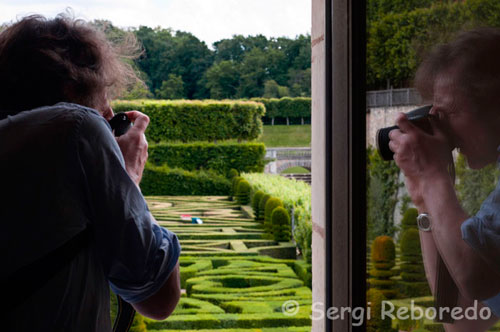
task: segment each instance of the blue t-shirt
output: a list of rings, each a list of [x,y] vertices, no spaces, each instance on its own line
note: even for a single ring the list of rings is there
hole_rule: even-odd
[[[478,251],[481,256],[500,274],[500,180],[496,187],[482,204],[477,214],[464,221],[461,226],[462,238],[466,242],[473,248]],[[499,294],[482,302],[489,307],[496,316],[500,318],[500,292]]]
[[[9,314],[8,321],[1,321],[5,328],[15,331],[111,331],[109,300],[109,286],[127,302],[136,303],[146,299],[160,289],[176,265],[181,249],[177,236],[172,232],[159,226],[152,220],[146,203],[139,189],[127,174],[122,154],[107,122],[97,111],[76,104],[60,103],[53,106],[40,108],[11,115],[0,111],[0,167],[2,195],[0,202],[0,220],[2,228],[2,261],[6,262],[4,274],[8,275],[46,255],[86,228],[91,230],[90,244],[44,286]]]

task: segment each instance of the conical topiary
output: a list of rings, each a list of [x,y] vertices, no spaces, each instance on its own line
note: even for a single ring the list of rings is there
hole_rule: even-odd
[[[250,200],[251,186],[249,182],[245,180],[240,180],[237,186],[236,195],[237,202],[241,205],[246,205],[250,203]]]
[[[236,196],[236,192],[239,182],[243,180],[243,178],[239,176],[237,176],[232,179],[232,190],[231,194],[234,198]]]
[[[285,242],[290,241],[291,235],[291,231],[290,216],[288,212],[284,207],[278,207],[273,210],[271,214],[272,226],[273,234],[275,241],[280,242]]]
[[[266,203],[265,207],[264,220],[264,229],[267,234],[272,234],[272,222],[271,215],[274,209],[278,207],[283,207],[283,203],[280,199],[275,197],[271,197]]]
[[[366,332],[373,332],[392,331],[391,327],[392,323],[391,319],[389,315],[382,315],[382,310],[383,302],[386,298],[381,291],[377,289],[372,288],[368,290],[366,295],[367,303],[369,303],[370,313],[370,318],[366,322]]]
[[[381,291],[384,296],[390,299],[395,297],[397,295],[396,286],[396,282],[392,278],[394,275],[394,271],[390,270],[395,266],[395,245],[393,239],[388,236],[379,236],[372,242],[371,252],[372,268],[370,271],[371,278],[369,280],[370,287]]]
[[[259,217],[258,221],[262,221],[264,220],[265,208],[267,201],[272,197],[268,194],[264,194],[261,199],[259,203],[259,212],[260,210]]]
[[[234,177],[239,176],[239,172],[236,169],[232,168],[228,173],[228,177],[231,181]]]
[[[414,208],[410,208],[405,211],[405,212],[401,221],[401,227],[403,232],[407,229],[412,228],[417,229],[417,222],[418,210]]]
[[[254,212],[255,220],[260,220],[261,210],[259,209],[260,201],[265,194],[263,191],[259,190],[253,195],[252,200],[252,207]]]
[[[401,260],[400,272],[401,280],[399,283],[400,292],[408,297],[417,297],[429,295],[431,294],[426,277],[421,251],[419,230],[413,228],[409,228],[403,232],[400,240]]]

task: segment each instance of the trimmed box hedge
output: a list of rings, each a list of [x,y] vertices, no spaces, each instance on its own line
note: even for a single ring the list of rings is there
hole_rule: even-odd
[[[144,100],[131,101],[117,100],[111,104],[115,112],[124,112],[132,110],[136,110],[147,114],[151,120],[146,132],[146,135],[150,141],[157,142],[168,140],[185,142],[223,140],[229,139],[248,140],[256,139],[263,133],[261,117],[265,114],[265,108],[263,104],[251,101],[209,100],[202,101],[198,100]]]
[[[196,142],[183,144],[179,143],[161,143],[149,146],[148,151],[148,160],[155,165],[161,165],[165,164],[171,167],[177,167],[189,170],[212,169],[220,174],[227,175],[232,168],[239,172],[263,172],[265,165],[265,154],[266,152],[264,143],[231,143],[227,142],[217,143]]]
[[[148,163],[144,170],[142,179],[140,186],[143,195],[229,195],[232,186],[227,178],[210,171],[198,171],[192,172],[181,169],[171,168],[164,166],[155,166]]]
[[[265,117],[268,118],[274,118],[278,117],[289,118],[307,118],[311,117],[311,97],[297,97],[293,98],[289,97],[284,97],[279,99],[277,98],[253,98],[250,100],[264,104],[266,110]]]

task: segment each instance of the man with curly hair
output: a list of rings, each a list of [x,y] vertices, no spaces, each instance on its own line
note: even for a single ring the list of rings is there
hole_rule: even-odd
[[[85,231],[88,235],[78,253],[45,282],[19,300],[7,305],[3,327],[11,331],[110,331],[109,287],[140,313],[154,319],[164,319],[173,311],[180,298],[179,263],[180,245],[176,234],[159,226],[150,213],[139,187],[147,155],[147,144],[144,134],[150,120],[146,115],[136,111],[126,112],[133,125],[125,135],[115,138],[107,121],[114,115],[108,98],[134,76],[132,68],[122,61],[118,48],[109,43],[103,34],[81,20],[61,15],[49,21],[41,16],[28,16],[9,26],[0,33],[0,165],[2,196],[0,203],[0,218],[4,248],[2,255],[8,279],[43,259]],[[45,273],[39,265],[32,276],[21,274],[19,278],[29,280]],[[5,288],[12,287],[3,282]]]

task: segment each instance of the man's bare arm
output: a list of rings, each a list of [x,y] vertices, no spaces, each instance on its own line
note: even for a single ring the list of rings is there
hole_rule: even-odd
[[[426,275],[432,293],[435,297],[435,285],[437,270],[438,251],[431,232],[426,232],[420,231],[420,240],[422,251],[423,259]],[[465,319],[457,320],[452,324],[444,324],[445,330],[448,332],[462,332],[476,331],[478,332],[487,330],[497,322],[499,318],[492,314],[490,318],[486,320],[479,319],[477,320],[471,320]],[[465,308],[474,306],[474,301],[466,298],[460,293],[458,295],[457,307]],[[478,303],[478,311],[485,306],[481,303]]]
[[[159,291],[144,301],[137,303],[131,305],[142,315],[153,319],[160,320],[166,319],[174,310],[181,296],[180,289],[180,283],[179,262],[178,262],[167,280]]]
[[[435,245],[442,257],[464,298],[482,300],[492,297],[500,292],[500,275],[471,247],[462,239],[461,223],[469,218],[468,214],[464,211],[459,203],[451,179],[441,177],[428,180],[422,182],[423,197],[427,211],[432,219],[432,234]]]
[[[145,316],[153,319],[160,320],[167,318],[174,310],[181,296],[179,262],[177,263],[167,280],[159,291],[144,301],[137,303],[131,305],[136,309],[136,311]],[[153,223],[158,223],[150,212],[150,217]]]

